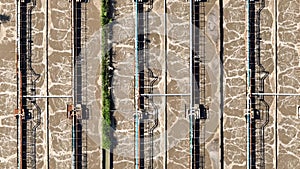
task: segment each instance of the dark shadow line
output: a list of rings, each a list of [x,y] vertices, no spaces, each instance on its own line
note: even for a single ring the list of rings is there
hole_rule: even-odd
[[[223,10],[223,0],[219,0],[219,11],[220,19],[219,17],[220,40],[220,62],[220,169],[224,169],[224,135],[223,122],[224,104],[224,91],[223,87],[224,79],[223,80],[224,72],[224,68],[223,70],[224,64],[224,34],[223,21],[224,17]]]
[[[275,15],[274,13],[275,27],[275,61],[275,93],[278,93],[278,74],[277,70],[278,58],[278,49],[277,42],[278,28],[277,21],[278,17],[277,10],[278,7],[277,0],[274,1],[274,5]],[[278,167],[278,159],[277,161],[278,147],[277,145],[278,141],[277,125],[277,120],[278,110],[277,112],[278,106],[278,97],[279,96],[275,95],[275,114],[274,116],[275,120],[274,125],[275,129],[275,136],[274,140],[275,148],[275,169],[279,168]]]

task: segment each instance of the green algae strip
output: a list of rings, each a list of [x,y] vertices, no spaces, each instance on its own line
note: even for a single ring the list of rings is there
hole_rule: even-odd
[[[108,37],[108,30],[106,29],[111,21],[111,19],[109,13],[109,6],[110,0],[102,0],[101,5],[101,25],[102,29],[101,42],[101,48],[102,52],[101,61],[102,59],[101,68],[102,92],[102,119],[103,117],[102,126],[102,148],[108,150],[110,149],[111,145],[110,135],[111,117],[110,111],[111,107],[111,94],[109,90],[110,83],[109,70],[110,53],[108,49],[108,43],[107,45]]]

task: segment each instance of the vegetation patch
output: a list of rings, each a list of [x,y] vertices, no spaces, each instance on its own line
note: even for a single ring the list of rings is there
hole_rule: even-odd
[[[103,117],[102,126],[102,148],[105,149],[110,149],[111,145],[110,129],[111,127],[111,108],[112,104],[111,103],[111,94],[109,89],[110,85],[110,73],[109,69],[110,59],[110,51],[108,48],[108,31],[107,29],[108,25],[111,21],[112,20],[109,14],[110,8],[110,0],[102,0],[101,7],[101,25],[102,29],[101,42],[102,60],[101,70],[102,88],[102,119]]]

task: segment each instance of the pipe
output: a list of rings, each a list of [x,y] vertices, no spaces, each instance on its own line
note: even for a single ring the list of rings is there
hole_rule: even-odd
[[[168,35],[167,26],[167,0],[164,0],[164,51],[165,49],[164,54],[164,94],[167,94],[167,74],[168,60],[167,62],[168,54],[168,48],[167,43],[168,43],[167,39]],[[167,169],[167,153],[168,155],[167,148],[168,141],[167,139],[168,135],[167,130],[167,110],[168,112],[167,103],[167,98],[165,95],[164,100],[164,130],[165,128],[164,135],[164,162],[163,169]]]
[[[72,65],[73,71],[72,69],[73,76],[72,89],[73,87],[72,93],[72,98],[74,107],[75,105],[75,62],[76,56],[75,49],[76,48],[72,47]],[[72,32],[72,36],[70,37],[74,38],[72,40],[74,43],[75,38],[74,36],[75,34],[74,29],[76,29],[75,26],[75,9],[76,11],[75,6],[76,0],[72,0],[71,6],[72,14],[71,13],[72,21],[72,29],[74,30],[70,32]]]
[[[46,138],[46,159],[45,161],[46,169],[49,169],[50,167],[49,156],[50,158],[49,142],[50,138],[49,140],[49,98],[48,100],[49,92],[49,80],[48,71],[49,67],[48,62],[48,0],[46,0],[45,5],[45,55],[46,57],[45,62],[46,60],[45,67],[46,71],[45,69],[46,91],[46,96],[47,96],[45,104],[46,111],[45,114]]]
[[[251,74],[250,63],[250,53],[249,36],[250,38],[249,31],[249,1],[251,0],[247,0],[246,3],[246,16],[247,22],[245,23],[248,23],[247,28],[247,47],[246,49],[248,50],[247,55],[247,62],[248,60],[247,69],[247,103],[246,107],[247,106],[246,110],[247,110],[246,118],[247,138],[247,169],[250,169],[251,167],[251,152],[250,148],[251,134],[251,121],[250,112],[251,114],[250,106],[251,102],[250,99],[251,89],[250,78]]]
[[[252,95],[261,96],[300,96],[300,94],[296,93],[252,93]]]
[[[156,96],[160,97],[161,96],[165,97],[170,96],[168,97],[172,96],[176,96],[174,97],[179,96],[190,96],[190,94],[139,94],[142,96],[150,96],[151,97]]]
[[[150,169],[154,168],[153,167],[153,157],[154,157],[153,155],[154,151],[153,144],[154,142],[153,137],[153,133],[154,129],[158,126],[158,109],[156,105],[155,105],[152,97],[151,99],[149,98],[152,105],[154,109],[155,117],[154,124],[149,130],[151,142],[151,150]]]
[[[277,40],[278,30],[278,15],[277,11],[278,5],[277,0],[274,0],[274,36],[274,44],[275,42],[274,49],[274,64],[275,82],[275,93],[278,93],[278,66],[277,68],[278,60],[278,48],[277,44],[278,38]],[[274,168],[277,169],[278,167],[278,132],[277,128],[278,112],[277,107],[278,109],[278,98],[279,97],[275,96],[275,104],[274,121],[274,144],[275,148],[274,152],[275,156],[274,162],[275,164]]]
[[[18,150],[17,155],[17,167],[18,169],[22,169],[23,168],[22,165],[22,139],[23,141],[22,136],[22,116],[21,114],[17,114],[16,116],[17,120],[17,141],[18,147],[17,152]]]
[[[77,49],[76,51],[77,43],[76,39],[77,33],[77,19],[76,21],[77,16],[77,12],[76,7],[77,9],[77,4],[76,0],[72,0],[71,4],[72,14],[72,30],[73,28],[72,35],[72,55],[73,79],[72,88],[73,88],[72,92],[72,96],[73,104],[75,108],[75,110],[73,110],[71,116],[72,114],[72,169],[77,169],[77,158],[76,137],[77,139],[76,130],[76,105],[77,99],[76,94],[77,96],[76,89],[77,91],[76,84],[77,83],[76,76],[76,65]]]
[[[18,0],[16,0],[16,16],[15,16],[17,21],[16,24],[16,31],[17,29],[16,38],[16,62],[17,84],[17,112],[16,116],[17,120],[17,167],[18,169],[22,169],[22,141],[23,143],[22,134],[22,115],[21,117],[22,109],[22,84],[21,86],[22,77],[20,69],[20,1]]]
[[[220,74],[220,97],[220,105],[219,103],[220,113],[219,112],[220,117],[219,124],[220,128],[219,137],[220,137],[219,141],[220,145],[219,153],[220,161],[220,169],[224,169],[224,128],[223,124],[224,104],[224,90],[223,86],[224,82],[224,76],[223,78],[224,72],[223,66],[224,60],[223,62],[224,58],[224,32],[223,21],[224,17],[223,6],[223,0],[219,0],[219,15],[220,13],[219,21],[220,39],[219,47],[220,51]]]
[[[75,114],[72,114],[73,118],[72,119],[72,168],[75,169],[76,169],[77,156],[76,149],[77,149],[76,146],[76,140],[77,142],[76,137],[76,117],[75,113],[77,112],[71,112]]]
[[[41,110],[39,106],[35,103],[34,104],[35,109],[36,107],[37,112],[37,116],[36,123],[32,128],[32,136],[34,143],[33,151],[34,159],[33,166],[34,164],[33,168],[36,168],[36,130],[39,125],[40,127],[41,121]]]
[[[189,116],[190,130],[190,168],[192,168],[193,154],[193,104],[193,86],[192,88],[193,82],[193,76],[192,72],[193,72],[192,66],[193,52],[193,26],[192,22],[193,16],[192,17],[193,9],[193,0],[190,0],[190,35],[190,70],[190,85],[191,83],[190,90],[190,106],[189,111],[190,118]]]
[[[48,96],[50,95],[46,96],[48,95],[45,96],[41,95],[36,95],[32,96],[23,96],[23,98],[48,98],[46,99],[51,98],[71,98],[74,96],[62,95],[54,95]]]
[[[135,3],[136,10],[135,29],[135,92],[136,90],[135,97],[135,168],[138,169],[139,167],[139,155],[138,157],[139,151],[139,115],[138,111],[139,93],[139,69],[138,71],[139,63],[138,44],[138,28],[139,24],[138,19],[139,14],[138,13],[138,0],[136,0]]]
[[[247,112],[246,116],[246,120],[247,136],[247,169],[250,169],[251,167],[251,153],[250,149],[251,143],[250,145],[251,139],[250,140],[251,136],[250,138],[251,130],[251,117],[250,102],[250,93],[248,93],[247,96],[247,103],[246,114]]]

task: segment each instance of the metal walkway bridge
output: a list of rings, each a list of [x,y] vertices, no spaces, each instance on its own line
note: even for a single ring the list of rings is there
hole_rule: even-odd
[[[73,73],[72,71],[73,80],[72,84],[73,88],[72,92],[73,98],[72,97],[73,103],[67,105],[67,115],[70,120],[72,120],[72,169],[80,169],[87,168],[87,122],[88,118],[87,97],[87,62],[86,53],[87,29],[86,25],[87,19],[87,10],[86,3],[89,1],[83,0],[71,0],[72,12],[72,63]]]
[[[253,93],[257,93],[264,94],[264,81],[268,74],[261,63],[260,58],[260,43],[261,39],[260,32],[261,12],[265,5],[265,0],[247,0],[247,59],[248,63],[247,70],[247,108],[245,118],[246,116],[247,128],[247,168],[265,168],[264,157],[265,159],[264,150],[264,129],[267,124],[269,120],[269,106],[264,99],[264,95],[256,95]]]
[[[36,131],[37,127],[41,124],[41,108],[37,105],[36,98],[27,96],[36,96],[36,83],[40,76],[36,73],[32,67],[32,27],[31,20],[32,11],[36,4],[36,0],[18,0],[16,6],[16,27],[17,31],[16,50],[16,58],[17,64],[16,63],[17,82],[17,107],[15,110],[15,115],[17,119],[17,168],[21,169],[24,168],[36,168]]]

